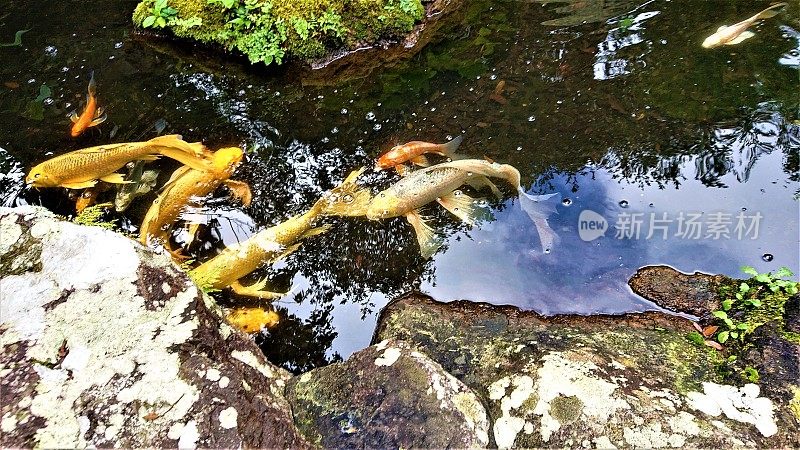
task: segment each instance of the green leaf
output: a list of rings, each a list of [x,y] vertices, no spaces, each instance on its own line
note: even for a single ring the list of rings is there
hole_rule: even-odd
[[[737,324],[736,328],[742,330],[747,330],[749,328],[747,324],[745,323],[739,323],[741,324]]]
[[[722,311],[715,311],[711,313],[713,314],[712,315],[720,319],[726,320],[725,319],[728,317],[726,312]]]
[[[156,26],[162,28],[166,26],[166,21],[164,17],[158,17],[156,20]]]
[[[722,307],[724,311],[729,311],[733,303],[733,300],[728,299],[723,301],[722,302]]]
[[[769,287],[770,291],[775,292],[777,292],[780,288],[781,286],[777,284],[770,284]]]
[[[731,331],[730,334],[731,337],[735,339],[736,338],[738,338],[739,333],[736,331]]]
[[[727,359],[727,363],[730,364],[731,364],[737,360],[737,356],[735,355],[730,355]]]
[[[175,15],[177,14],[177,10],[171,7],[167,7],[163,9],[162,14],[162,15],[166,15],[170,16]]]
[[[729,332],[727,331],[721,331],[717,336],[717,341],[720,343],[724,343],[728,340],[729,334]]]
[[[743,296],[741,292],[737,292],[735,295],[738,300],[742,300],[743,298]]]
[[[723,320],[728,328],[732,328],[734,327],[734,323],[731,319],[727,318]]]
[[[156,17],[152,15],[147,17],[143,20],[142,25],[145,28],[147,28],[152,27],[156,19]]]
[[[785,266],[780,268],[779,268],[777,272],[775,273],[775,277],[782,278],[786,278],[791,277],[794,275],[792,271],[786,267]]]
[[[759,307],[762,305],[762,301],[759,299],[755,298],[750,300],[750,304],[755,307]]]
[[[769,274],[763,274],[763,273],[755,276],[756,281],[758,281],[764,283],[769,283],[771,280],[771,278]]]
[[[167,6],[167,0],[155,0],[154,7],[156,9],[160,10]]]
[[[757,270],[750,266],[743,266],[739,269],[745,274],[753,276],[757,276],[758,274]]]
[[[747,283],[743,282],[740,285],[739,290],[740,292],[745,293],[748,291],[749,291],[750,287]]]

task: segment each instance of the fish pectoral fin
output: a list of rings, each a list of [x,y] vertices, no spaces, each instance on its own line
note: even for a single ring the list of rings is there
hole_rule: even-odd
[[[279,298],[287,294],[284,293],[275,292],[264,290],[268,281],[266,278],[249,286],[242,285],[238,280],[230,284],[230,288],[237,294],[243,296],[254,297],[266,300],[271,300]]]
[[[233,180],[226,180],[222,182],[231,192],[233,197],[241,201],[244,206],[249,206],[252,200],[252,195],[251,190],[248,184],[244,182]]]
[[[422,218],[416,210],[406,213],[405,217],[414,229],[420,249],[421,256],[426,259],[432,256],[442,244],[442,240],[438,237],[434,231]]]
[[[103,115],[103,116],[98,117],[91,121],[89,125],[90,127],[99,125],[106,121],[107,117],[108,116]]]
[[[437,199],[437,202],[454,215],[469,225],[474,225],[480,213],[480,208],[476,206],[476,200],[466,194],[460,193],[451,193]]]
[[[467,184],[474,188],[474,189],[479,190],[488,187],[492,192],[498,199],[502,198],[502,194],[495,184],[491,181],[486,176],[480,175],[475,175],[467,180]]]
[[[330,224],[326,224],[319,227],[312,228],[301,235],[300,239],[304,239],[325,233],[330,230],[331,226]]]
[[[98,118],[104,115],[104,107],[98,107],[95,112],[95,118]]]
[[[118,173],[113,173],[105,176],[99,178],[99,179],[108,183],[117,184],[129,184],[134,182],[125,180],[123,175]]]
[[[750,31],[745,31],[738,36],[734,39],[725,43],[725,45],[735,45],[740,43],[747,39],[752,38],[756,34]]]
[[[278,255],[270,262],[273,264],[280,261],[284,259],[299,249],[302,243],[296,243],[287,247]]]
[[[98,180],[91,180],[87,181],[70,183],[61,183],[60,186],[71,189],[84,189],[93,187],[97,184]]]
[[[428,167],[431,165],[429,161],[425,155],[420,155],[410,159],[410,163],[411,162],[416,165],[423,167]]]
[[[145,155],[137,159],[140,161],[155,161],[160,159],[159,155]]]
[[[394,167],[396,172],[401,176],[406,176],[411,172],[409,168],[403,164],[399,164]]]
[[[77,113],[73,111],[70,115],[69,117],[72,123],[76,123],[79,121],[79,117]]]

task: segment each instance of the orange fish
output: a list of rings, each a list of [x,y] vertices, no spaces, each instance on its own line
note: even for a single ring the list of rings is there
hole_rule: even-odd
[[[70,117],[73,124],[71,131],[71,136],[76,137],[83,133],[87,128],[98,125],[104,122],[107,117],[103,113],[105,109],[97,107],[96,92],[96,84],[94,78],[94,72],[92,72],[88,88],[87,103],[84,111],[79,117],[74,111]]]
[[[413,141],[402,145],[396,146],[378,158],[376,165],[376,169],[386,169],[395,167],[409,161],[420,166],[426,167],[430,165],[425,155],[427,152],[449,157],[455,159],[455,151],[459,146],[463,140],[463,136],[459,136],[445,144],[437,144],[420,141]]]

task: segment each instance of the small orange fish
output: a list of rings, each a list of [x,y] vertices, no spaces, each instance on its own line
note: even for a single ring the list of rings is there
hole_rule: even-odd
[[[106,120],[107,116],[103,114],[104,110],[102,107],[97,108],[96,89],[96,84],[94,78],[94,72],[92,72],[88,87],[88,92],[86,106],[84,112],[79,116],[73,112],[70,118],[73,123],[71,131],[71,136],[76,137],[83,133],[87,128],[101,124]]]
[[[233,309],[225,318],[233,325],[239,329],[247,333],[256,333],[265,328],[273,327],[279,323],[279,316],[275,311],[266,309],[259,307],[242,307]]]
[[[409,161],[420,166],[426,167],[430,165],[424,154],[429,153],[437,154],[454,158],[454,153],[463,140],[463,136],[459,136],[445,144],[438,144],[419,141],[413,141],[402,145],[396,146],[378,158],[376,165],[376,169],[386,169],[394,167]]]

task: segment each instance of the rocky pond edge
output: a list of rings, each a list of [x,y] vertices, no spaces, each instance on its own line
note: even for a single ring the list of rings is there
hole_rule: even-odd
[[[685,274],[664,266],[642,268],[630,281],[632,290],[664,307],[697,316],[700,333],[688,318],[654,311],[613,316],[543,316],[511,307],[461,301],[443,303],[415,292],[394,300],[383,309],[371,345],[344,361],[294,376],[268,362],[250,337],[227,326],[215,301],[202,292],[164,255],[159,255],[118,233],[63,221],[41,207],[0,208],[0,388],[0,444],[4,447],[320,447],[587,447],[800,447],[800,348],[798,344],[800,297],[782,297],[779,315],[753,329],[744,345],[726,344],[723,352],[689,337],[705,333],[738,281],[719,275]]]

